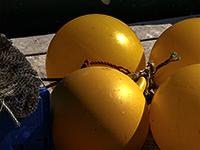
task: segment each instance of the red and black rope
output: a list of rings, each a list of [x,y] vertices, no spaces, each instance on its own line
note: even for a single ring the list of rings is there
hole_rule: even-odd
[[[104,61],[95,61],[85,60],[83,66],[82,64],[81,69],[88,67],[90,67],[92,65],[106,65],[116,69],[123,73],[127,75],[129,74],[133,74],[135,73],[126,68],[121,66],[116,65],[112,63]],[[63,78],[41,78],[42,81],[47,81],[54,82],[44,87],[48,88],[52,87],[58,84]]]
[[[82,65],[81,70],[83,68],[90,67],[92,65],[106,65],[116,69],[123,73],[127,75],[130,74],[135,73],[133,72],[128,69],[121,66],[116,65],[112,63],[104,61],[95,61],[85,60],[84,64]]]

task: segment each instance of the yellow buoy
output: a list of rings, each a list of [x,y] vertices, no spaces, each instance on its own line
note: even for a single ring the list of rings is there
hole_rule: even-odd
[[[165,150],[196,150],[200,149],[200,117],[199,119],[200,111],[200,77],[199,79],[200,73],[200,64],[190,65],[191,66],[184,67],[173,74],[169,77],[161,84],[156,93],[151,104],[150,109],[150,124],[152,133],[154,138],[160,149]]]
[[[104,61],[108,62],[125,67],[134,72],[138,67],[144,53],[142,45],[136,34],[135,34],[131,28],[121,21],[113,17],[107,15],[95,14],[89,14],[91,15],[86,15],[76,18],[69,22],[65,25],[56,33],[51,42],[49,46],[46,58],[46,71],[48,77],[64,77],[73,72],[81,67],[86,59],[88,59],[91,61]],[[145,66],[145,59],[143,59],[141,63],[142,63],[142,70]]]
[[[150,56],[149,60],[154,62],[156,66],[167,59],[169,56],[171,52],[177,52],[181,58],[178,62],[171,63],[160,69],[159,69],[155,75],[154,79],[156,83],[156,84],[161,85],[162,82],[169,76],[176,71],[181,68],[188,65],[200,63],[200,41],[199,43],[200,35],[200,18],[191,18],[193,19],[189,19],[181,21],[173,25],[166,30],[157,40],[154,45],[150,54]]]
[[[76,71],[66,77],[56,86],[51,95],[52,113],[52,127],[53,141],[55,150],[68,149],[106,150],[117,150],[124,149],[131,150],[129,149],[139,150],[142,146],[147,136],[149,123],[148,116],[148,111],[145,99],[143,93],[144,88],[141,86],[146,86],[146,81],[142,78],[138,80],[138,85],[129,77],[120,72],[115,69],[107,67],[99,67],[90,67],[79,70]]]

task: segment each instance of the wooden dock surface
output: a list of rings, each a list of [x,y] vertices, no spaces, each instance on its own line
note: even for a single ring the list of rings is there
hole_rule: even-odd
[[[22,52],[31,63],[34,68],[38,73],[40,78],[41,77],[46,77],[45,65],[46,53],[51,40],[53,38],[54,34],[50,34],[46,35],[41,35],[29,37],[17,38],[11,39],[13,42],[14,46],[16,46]],[[142,43],[145,53],[147,60],[148,60],[149,55],[153,45],[158,37],[168,28],[175,23],[188,18],[200,17],[200,15],[194,15],[192,16],[188,16],[176,18],[172,18],[161,20],[153,21],[141,22],[129,24],[130,28],[133,29],[138,36]],[[150,132],[149,132],[148,136],[142,150],[159,150]]]

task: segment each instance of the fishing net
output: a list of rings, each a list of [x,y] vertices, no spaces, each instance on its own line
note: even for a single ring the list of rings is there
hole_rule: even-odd
[[[17,48],[13,46],[11,41],[3,34],[0,33],[0,112],[8,113],[12,117],[13,115],[18,118],[24,118],[28,116],[33,113],[36,109],[38,105],[39,99],[39,86],[41,82],[37,77],[37,73],[32,67],[30,63],[21,52]]]

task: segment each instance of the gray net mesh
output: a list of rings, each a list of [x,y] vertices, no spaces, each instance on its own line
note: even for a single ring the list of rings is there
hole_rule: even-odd
[[[30,63],[25,57],[17,48],[13,46],[11,41],[7,39],[5,35],[0,33],[0,103],[0,111],[3,111],[4,113],[8,112],[8,109],[12,112],[15,117],[19,118],[23,118],[28,116],[33,113],[36,109],[39,101],[39,88],[38,86],[42,83],[35,77],[37,76],[37,72],[33,69]]]

